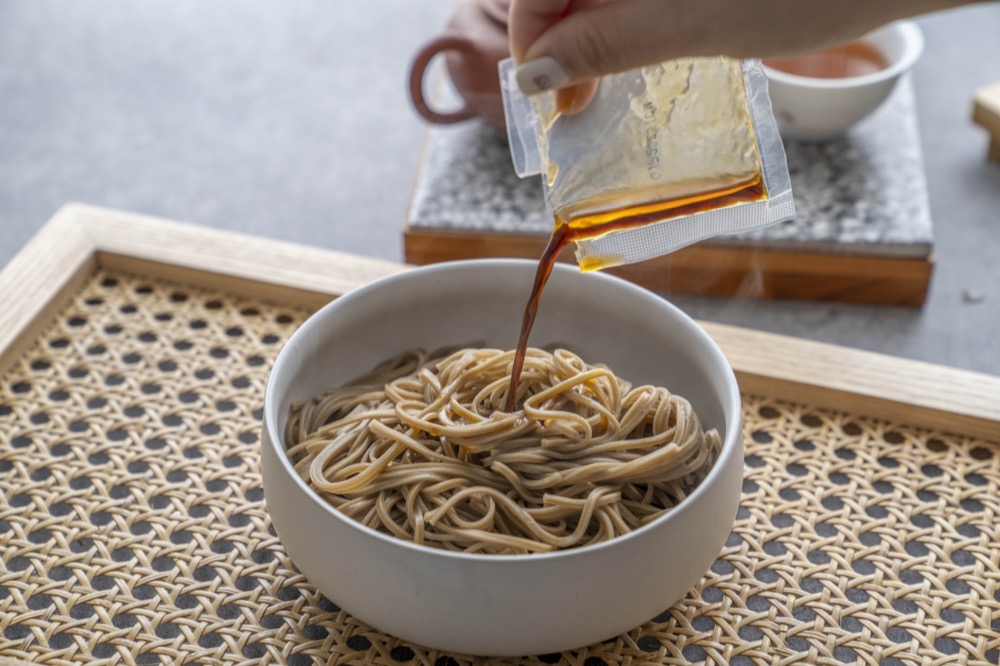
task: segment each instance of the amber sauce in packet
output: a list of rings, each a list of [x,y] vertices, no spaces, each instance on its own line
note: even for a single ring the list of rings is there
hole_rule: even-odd
[[[566,242],[577,242],[596,239],[605,234],[643,226],[674,217],[690,215],[744,202],[757,201],[767,197],[761,179],[758,175],[747,183],[736,185],[726,189],[678,199],[642,204],[576,217],[565,214],[556,214],[554,235],[559,233],[561,227],[567,227],[562,233]],[[598,270],[625,262],[615,261],[606,264],[600,259],[595,257],[579,261],[579,268],[585,272]]]

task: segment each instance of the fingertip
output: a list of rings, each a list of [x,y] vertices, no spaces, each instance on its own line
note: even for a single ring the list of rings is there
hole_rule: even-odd
[[[573,115],[581,112],[587,107],[596,94],[598,82],[595,79],[561,89],[556,92],[556,108],[561,114],[568,115]]]

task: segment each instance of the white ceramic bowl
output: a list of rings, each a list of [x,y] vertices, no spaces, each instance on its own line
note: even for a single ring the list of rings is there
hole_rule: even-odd
[[[871,32],[860,40],[872,45],[886,57],[889,65],[882,70],[861,76],[842,78],[816,78],[794,75],[764,65],[773,111],[783,137],[800,140],[825,140],[838,137],[878,108],[887,98],[902,75],[911,69],[922,53],[923,47],[922,33],[917,25],[910,21],[900,21]]]
[[[377,281],[333,301],[306,321],[280,352],[266,386],[262,444],[263,483],[268,509],[279,538],[300,570],[329,599],[359,619],[387,633],[435,649],[481,655],[532,655],[571,649],[619,635],[652,618],[680,599],[711,566],[731,531],[741,491],[743,456],[740,397],[734,374],[720,350],[694,321],[664,300],[623,280],[600,274],[582,274],[573,266],[557,265],[544,292],[531,344],[561,343],[592,363],[606,363],[623,378],[665,386],[690,400],[705,425],[717,428],[725,443],[719,460],[698,489],[673,512],[630,534],[598,545],[545,554],[510,556],[455,553],[409,543],[371,530],[339,514],[300,480],[283,450],[282,435],[289,405],[341,384],[411,347],[430,347],[479,341],[502,348],[514,347],[536,263],[513,260],[477,260],[432,265]]]

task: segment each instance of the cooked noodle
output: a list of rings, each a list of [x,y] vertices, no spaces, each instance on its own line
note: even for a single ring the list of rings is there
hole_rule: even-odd
[[[285,435],[289,455],[300,475],[339,511],[369,527],[424,545],[469,552],[524,553],[569,548],[604,541],[634,530],[676,505],[694,489],[712,465],[722,444],[716,430],[704,431],[687,401],[663,388],[647,386],[632,387],[603,366],[590,366],[569,351],[528,349],[518,391],[519,411],[503,413],[513,352],[488,349],[464,349],[442,356],[415,349],[385,363],[370,374],[292,408]]]

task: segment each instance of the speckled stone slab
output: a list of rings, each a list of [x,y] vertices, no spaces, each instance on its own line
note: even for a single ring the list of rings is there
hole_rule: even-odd
[[[712,239],[707,243],[926,259],[931,255],[933,236],[912,82],[905,76],[883,106],[840,139],[824,143],[785,142],[797,213],[796,219],[754,232]],[[514,173],[505,135],[479,121],[472,121],[455,126],[430,127],[407,222],[411,228],[447,231],[523,234],[549,234],[552,221],[544,206],[540,180],[535,176],[521,181]]]

